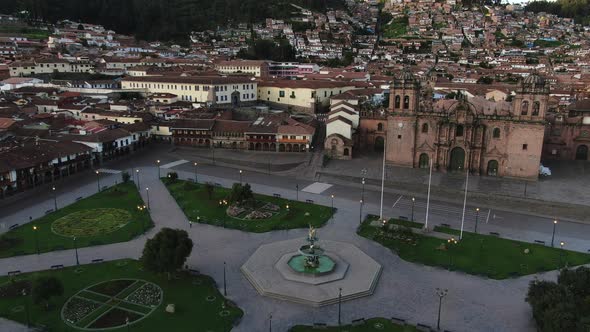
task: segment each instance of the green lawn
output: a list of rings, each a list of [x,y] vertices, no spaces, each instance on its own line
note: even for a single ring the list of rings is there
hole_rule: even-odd
[[[463,232],[463,239],[456,244],[448,244],[445,240],[420,234],[410,233],[408,229],[397,231],[385,231],[380,227],[371,226],[370,222],[375,219],[367,218],[358,230],[359,235],[375,241],[393,250],[403,259],[412,262],[462,271],[470,274],[486,276],[495,279],[502,279],[558,269],[566,265],[575,266],[590,263],[590,255],[582,253],[528,243],[468,232]],[[436,231],[453,235],[458,239],[458,230],[436,226]],[[530,253],[524,253],[527,248]]]
[[[311,224],[316,227],[321,227],[331,218],[332,212],[330,207],[255,194],[255,198],[262,202],[268,202],[280,206],[280,211],[268,219],[254,220],[245,220],[228,216],[226,212],[226,206],[220,206],[218,202],[228,197],[230,190],[225,188],[216,187],[210,201],[203,185],[181,180],[170,181],[167,177],[162,180],[189,220],[218,226],[258,233],[284,229],[304,228]]]
[[[9,33],[20,36],[23,36],[30,39],[46,39],[50,35],[52,31],[26,27],[10,26],[0,26],[0,33]]]
[[[73,238],[69,236],[57,235],[55,229],[63,234],[92,234],[101,229],[106,231],[94,236],[77,236],[77,247],[84,247],[103,244],[128,241],[141,234],[153,225],[147,210],[139,211],[136,206],[144,204],[134,184],[130,182],[112,187],[92,196],[88,197],[68,206],[61,208],[54,212],[32,222],[21,226],[0,236],[0,257],[7,257],[11,256],[36,253],[36,237],[40,252],[45,252],[64,249],[70,249],[74,247]],[[84,216],[89,217],[94,216],[103,221],[105,225],[93,227],[92,223],[79,219],[78,228],[72,228],[77,226],[76,219],[71,216]],[[124,222],[115,227],[112,218],[117,215],[130,217],[129,222]],[[113,211],[121,211],[125,213],[104,213],[105,209]],[[58,222],[53,225],[54,221]]]
[[[407,17],[398,17],[389,22],[383,26],[383,38],[399,38],[407,33],[408,19]]]
[[[131,331],[230,331],[232,324],[242,316],[243,312],[230,302],[226,302],[215,286],[213,280],[206,276],[194,276],[184,273],[180,273],[172,280],[168,280],[165,274],[159,275],[142,271],[140,262],[131,260],[81,266],[82,272],[77,274],[74,267],[58,270],[27,274],[16,277],[16,281],[23,280],[30,280],[42,275],[49,275],[57,277],[62,281],[65,290],[63,296],[51,300],[50,310],[46,310],[44,306],[33,304],[30,296],[15,296],[2,290],[12,285],[8,277],[0,278],[0,314],[0,316],[16,321],[26,323],[26,310],[13,310],[20,306],[29,309],[29,316],[33,324],[39,326],[46,326],[51,331],[80,331],[67,325],[61,318],[61,311],[64,304],[70,297],[89,286],[113,279],[127,278],[144,280],[158,285],[163,290],[163,299],[161,305],[155,309],[153,313],[130,327]],[[164,312],[167,304],[175,304],[176,312],[172,314]],[[119,307],[132,310],[137,309],[132,304],[124,303]],[[229,315],[222,317],[219,313],[224,310],[229,311]],[[96,314],[92,313],[88,316],[95,316],[105,309],[99,309]],[[109,331],[127,331],[125,327]],[[93,317],[88,317],[84,320],[92,321]]]
[[[368,320],[363,324],[354,326],[348,325],[339,327],[335,326],[331,326],[326,328],[314,328],[310,326],[302,326],[300,325],[292,327],[288,332],[306,332],[321,331],[336,332],[338,331],[357,332],[415,332],[419,331],[413,326],[407,325],[400,325],[392,323],[390,320],[382,318],[373,318]]]

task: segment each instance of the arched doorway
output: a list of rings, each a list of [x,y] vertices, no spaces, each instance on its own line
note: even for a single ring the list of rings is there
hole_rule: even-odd
[[[374,151],[378,152],[382,152],[384,149],[384,139],[382,136],[378,136],[375,138],[374,147]]]
[[[256,143],[255,146],[255,150],[259,151],[260,149],[261,151],[262,147],[261,143]]]
[[[585,145],[581,145],[577,147],[576,154],[576,160],[588,160],[588,147]]]
[[[499,166],[498,161],[494,160],[490,160],[488,163],[487,170],[487,175],[490,176],[497,176],[498,174],[498,168]]]
[[[237,91],[236,91],[231,94],[232,107],[238,107],[240,103],[240,93]]]
[[[422,153],[419,158],[419,168],[426,169],[424,168],[429,168],[429,157],[426,153]]]
[[[349,156],[349,149],[347,148],[345,148],[343,152],[344,157],[345,156]]]
[[[285,144],[279,144],[279,152],[285,152]]]
[[[465,159],[465,150],[459,147],[455,147],[457,148],[452,149],[450,155],[449,171],[458,171],[464,169]]]

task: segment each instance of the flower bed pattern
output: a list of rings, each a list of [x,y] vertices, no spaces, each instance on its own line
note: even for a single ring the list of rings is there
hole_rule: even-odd
[[[162,293],[161,289],[157,286],[151,283],[147,283],[142,287],[137,290],[126,298],[127,301],[138,304],[142,305],[153,306],[158,305],[161,301],[162,297]]]
[[[54,233],[60,235],[68,237],[88,237],[106,234],[113,232],[125,226],[131,219],[131,213],[121,209],[103,208],[97,209],[90,209],[75,212],[58,219],[53,222],[51,226]]]
[[[92,312],[102,306],[98,303],[76,297],[73,297],[68,301],[64,307],[62,312],[64,320],[65,320],[71,324],[75,324]]]
[[[101,283],[93,286],[89,288],[89,290],[109,296],[114,296],[118,294],[123,290],[135,282],[133,280],[125,279],[120,279],[118,280],[112,280]]]

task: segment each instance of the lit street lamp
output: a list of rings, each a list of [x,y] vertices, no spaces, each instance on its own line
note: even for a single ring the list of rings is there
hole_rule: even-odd
[[[560,252],[560,262],[559,266],[561,267],[563,264],[563,257],[565,254],[565,250],[564,252],[563,248],[565,244],[565,242],[561,241],[560,244],[561,251]]]
[[[447,241],[449,245],[447,249],[447,250],[449,254],[449,265],[448,269],[451,270],[452,260],[452,253],[451,248],[452,246],[457,244],[459,242],[453,237],[447,240]]]
[[[361,180],[362,186],[361,199],[364,200],[364,190],[365,182],[365,178],[362,178],[362,182]]]
[[[26,289],[23,289],[22,292],[23,298],[24,296],[25,309],[25,313],[26,317],[27,327],[30,327],[31,325],[30,321],[29,308],[27,294]]]
[[[363,204],[364,202],[361,198],[360,202],[359,211],[359,224],[362,224],[362,214]]]
[[[556,228],[557,223],[558,223],[557,219],[556,218],[553,222],[553,227],[551,243],[551,247],[554,247],[554,240]]]
[[[158,178],[162,177],[161,176],[160,171],[160,160],[157,160],[156,163],[157,163],[158,173]]]
[[[476,212],[475,227],[474,232],[477,234],[478,221],[479,217],[479,213],[480,209],[478,208],[476,208]]]
[[[437,330],[440,330],[440,321],[442,304],[442,300],[448,293],[448,289],[445,289],[443,290],[439,288],[436,288],[436,294],[438,295],[439,299],[438,320],[437,318]]]
[[[333,219],[334,211],[334,196],[335,198],[334,194],[331,194],[331,205],[332,213],[332,217]]]
[[[224,260],[223,265],[223,278],[224,296],[227,296],[226,278],[226,263]]]
[[[240,180],[240,184],[242,184],[242,174],[243,172],[240,168],[239,172]]]
[[[414,221],[414,217],[415,201],[415,197],[412,197],[412,203],[411,216],[411,220],[412,222]]]
[[[198,183],[198,176],[197,169],[198,163],[196,162],[194,162],[194,169],[195,183]]]
[[[140,187],[140,173],[139,175],[140,170],[138,169],[136,170],[137,178],[137,186],[139,190]]]
[[[33,228],[35,240],[36,251],[39,256],[40,252],[39,245],[38,243],[38,239],[37,230],[38,230],[37,226],[33,226]]]
[[[101,190],[100,181],[100,173],[97,169],[96,172],[97,178],[97,182],[98,192],[102,191]]]
[[[150,202],[149,193],[149,189],[150,188],[146,187],[147,205],[147,209],[150,210]]]
[[[52,190],[54,201],[54,210],[56,211],[58,210],[57,203],[56,189],[54,185],[52,188]]]

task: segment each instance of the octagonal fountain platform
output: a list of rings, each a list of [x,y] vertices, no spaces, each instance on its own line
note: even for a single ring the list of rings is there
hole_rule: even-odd
[[[317,267],[306,264],[306,251],[302,252],[306,238],[300,238],[276,242],[260,246],[241,268],[242,272],[261,295],[279,299],[317,307],[338,303],[339,289],[342,288],[342,301],[355,299],[373,294],[382,270],[382,266],[354,245],[342,242],[326,240],[320,241],[321,249],[316,244],[316,250],[321,250],[321,255],[317,255]]]

